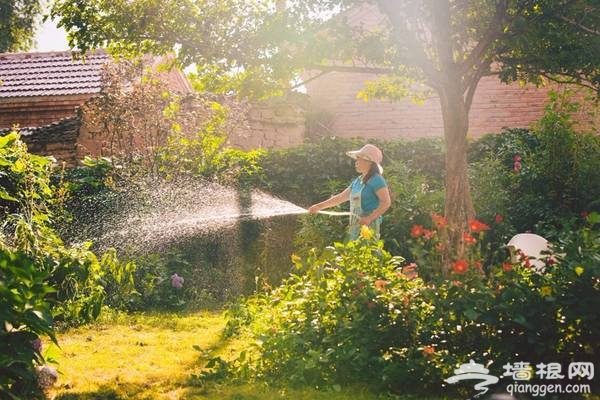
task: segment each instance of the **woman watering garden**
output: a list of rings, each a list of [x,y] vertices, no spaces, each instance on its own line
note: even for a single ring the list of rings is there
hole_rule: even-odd
[[[390,206],[391,202],[389,189],[386,181],[382,175],[383,171],[381,164],[383,155],[380,149],[374,145],[368,144],[356,151],[350,151],[345,154],[354,159],[356,171],[361,174],[343,191],[322,202],[313,205],[307,210],[311,213],[317,213],[322,210],[350,201],[350,220],[348,230],[350,240],[358,239],[361,226],[366,225],[375,232],[376,237],[379,237],[382,216]]]

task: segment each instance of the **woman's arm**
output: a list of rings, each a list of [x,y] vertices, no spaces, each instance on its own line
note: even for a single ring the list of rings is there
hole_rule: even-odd
[[[339,194],[335,195],[328,199],[319,203],[313,205],[308,208],[309,213],[313,214],[318,212],[324,209],[332,207],[348,201],[350,198],[351,189],[348,187],[343,191]]]
[[[391,205],[391,199],[389,190],[387,186],[381,188],[375,192],[379,200],[379,206],[368,215],[364,216],[359,219],[359,224],[364,225],[368,225],[372,222],[377,218],[382,215],[388,210]]]

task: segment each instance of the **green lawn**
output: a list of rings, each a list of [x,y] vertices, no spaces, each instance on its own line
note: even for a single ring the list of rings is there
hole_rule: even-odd
[[[341,388],[340,392],[324,391],[308,388],[298,390],[275,388],[260,384],[237,385],[212,383],[204,387],[199,386],[191,377],[200,372],[204,362],[202,355],[194,346],[207,350],[226,359],[234,358],[249,343],[243,339],[223,340],[220,333],[225,323],[222,313],[205,311],[191,314],[163,313],[125,315],[121,314],[106,314],[95,324],[66,331],[58,334],[59,347],[47,346],[47,355],[56,359],[61,374],[55,387],[49,395],[56,400],[79,399],[248,399],[308,399],[339,400],[410,399],[370,393],[364,386]]]

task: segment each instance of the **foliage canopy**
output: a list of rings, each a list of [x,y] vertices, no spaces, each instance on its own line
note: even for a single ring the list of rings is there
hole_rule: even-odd
[[[124,53],[167,52],[175,51],[183,65],[197,64],[199,87],[205,90],[236,91],[243,96],[259,96],[295,86],[295,80],[304,71],[316,71],[317,76],[333,71],[375,73],[380,78],[369,85],[362,95],[397,99],[407,95],[416,82],[422,82],[439,96],[443,119],[446,151],[445,214],[455,226],[465,228],[474,211],[467,171],[467,136],[469,128],[469,111],[479,81],[484,75],[497,74],[504,82],[521,81],[541,83],[546,79],[583,85],[595,89],[600,87],[600,0],[471,0],[467,1],[381,0],[348,0],[258,1],[222,0],[188,1],[165,0],[104,1],[57,0],[51,12],[69,32],[70,44],[83,50],[108,45]],[[457,249],[461,248],[460,236],[450,238]]]
[[[28,49],[33,44],[34,32],[34,27],[37,17],[41,11],[40,0],[0,0],[0,36],[0,53],[5,52],[24,50]]]

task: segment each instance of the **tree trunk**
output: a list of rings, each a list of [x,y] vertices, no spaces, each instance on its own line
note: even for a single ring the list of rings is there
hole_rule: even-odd
[[[440,93],[441,106],[444,125],[446,175],[445,180],[445,215],[451,228],[449,240],[449,258],[461,257],[464,249],[463,233],[467,231],[468,220],[475,215],[470,190],[467,165],[467,142],[466,138],[469,126],[468,115],[468,107],[465,103],[464,95],[460,85],[460,79],[452,79],[441,87]],[[446,274],[453,259],[448,259],[444,271]]]

